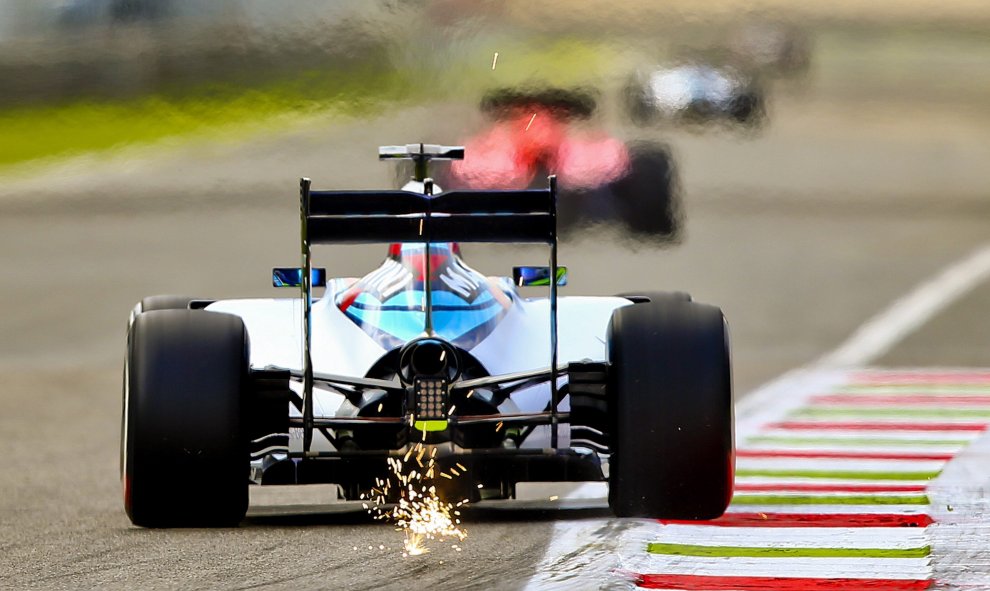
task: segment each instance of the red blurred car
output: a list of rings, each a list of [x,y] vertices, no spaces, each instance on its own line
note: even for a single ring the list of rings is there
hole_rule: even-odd
[[[600,130],[577,124],[580,120],[589,119],[597,108],[593,92],[581,89],[551,89],[506,89],[489,92],[482,101],[481,108],[492,120],[490,127],[464,142],[466,157],[438,174],[437,182],[444,188],[522,188],[544,184],[547,174],[557,174],[560,191],[558,210],[562,230],[599,222],[618,221],[634,233],[664,239],[676,238],[680,223],[674,166],[668,148],[654,143],[628,144]]]

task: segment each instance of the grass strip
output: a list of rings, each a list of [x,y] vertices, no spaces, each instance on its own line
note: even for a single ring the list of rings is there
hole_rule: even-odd
[[[416,99],[413,81],[409,73],[378,68],[362,68],[353,70],[310,72],[255,88],[204,88],[182,96],[152,95],[130,100],[91,100],[62,104],[19,107],[0,111],[0,127],[3,131],[3,140],[0,144],[0,167],[39,158],[102,151],[130,145],[144,145],[170,138],[202,134],[215,135],[221,131],[236,137],[284,125],[284,117],[318,114],[357,116],[380,111],[385,104]]]
[[[612,45],[568,37],[537,45],[508,40],[501,48],[503,58],[496,73],[490,69],[491,54],[487,43],[439,69],[428,63],[413,68],[373,54],[360,63],[301,71],[272,80],[252,82],[219,80],[194,87],[125,99],[89,99],[0,109],[0,173],[14,165],[37,159],[98,153],[129,146],[153,144],[164,140],[179,141],[200,137],[236,141],[262,133],[283,129],[296,119],[316,115],[359,117],[379,113],[394,104],[415,104],[454,97],[474,102],[482,91],[499,86],[520,86],[532,81],[534,72],[552,72],[555,85],[568,86],[591,83],[614,69],[622,57]]]

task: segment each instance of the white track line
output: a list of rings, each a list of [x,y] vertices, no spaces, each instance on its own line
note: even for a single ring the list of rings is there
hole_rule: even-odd
[[[806,403],[813,394],[830,391],[847,378],[844,368],[863,366],[878,358],[941,311],[990,277],[990,244],[986,244],[965,258],[953,264],[890,305],[887,309],[869,320],[837,348],[805,367],[793,370],[758,388],[736,405],[736,438],[742,442],[768,422],[779,420]],[[569,589],[578,585],[597,584],[609,578],[608,574],[624,556],[611,545],[606,530],[627,544],[642,536],[646,540],[655,529],[655,522],[644,520],[591,520],[587,521],[563,521],[556,524],[543,560],[526,589]],[[884,507],[884,512],[913,513],[921,511],[918,506]],[[826,506],[789,508],[795,512],[824,511]],[[780,507],[747,507],[747,510],[779,511]],[[850,507],[835,506],[833,512],[851,511]],[[918,577],[927,571],[919,564]],[[856,436],[869,436],[867,432]]]
[[[860,444],[855,446],[831,444],[786,444],[755,442],[750,442],[745,445],[745,449],[751,451],[791,451],[798,452],[812,450],[820,452],[838,453],[850,451],[880,453],[914,453],[918,454],[927,453],[941,453],[952,454],[966,447],[967,444],[889,445]]]
[[[912,580],[925,579],[931,577],[930,558],[813,558],[750,558],[734,557],[730,560],[718,557],[671,556],[648,554],[640,550],[640,556],[628,561],[624,566],[635,572],[674,575],[760,576],[796,577],[848,578],[869,579],[879,578]]]
[[[852,505],[846,504],[824,505],[798,505],[766,504],[764,505],[732,505],[726,510],[726,514],[777,513],[802,514],[828,514],[832,515],[845,514],[876,514],[918,515],[929,514],[930,505]]]
[[[736,489],[736,495],[748,499],[770,498],[775,499],[803,499],[807,498],[824,499],[834,499],[866,497],[872,498],[885,497],[895,498],[900,497],[919,497],[924,495],[924,491],[913,492],[891,491],[860,491],[814,492],[787,490],[757,491],[740,490]],[[737,503],[741,508],[745,508],[746,504]],[[874,502],[867,502],[868,505],[878,505]],[[849,484],[858,484],[858,482],[852,482]]]
[[[990,386],[972,386],[968,385],[951,387],[927,384],[923,386],[910,387],[911,393],[939,396],[943,395],[960,396],[985,396],[990,395]],[[837,389],[836,394],[847,394],[853,396],[866,394],[871,395],[900,395],[909,391],[905,386],[872,386],[860,384],[854,387]]]
[[[830,430],[824,433],[820,430],[796,430],[767,428],[758,435],[763,436],[813,438],[829,437],[834,440],[873,438],[894,439],[908,441],[917,441],[919,445],[923,445],[930,441],[950,440],[971,442],[981,437],[984,432],[974,431],[906,431],[884,430],[883,432],[844,430]],[[746,440],[740,436],[736,438],[738,444]]]
[[[984,245],[965,258],[955,263],[896,301],[885,310],[865,323],[845,342],[836,349],[819,359],[816,365],[828,367],[853,367],[866,364],[881,356],[903,339],[922,326],[941,311],[990,277],[990,245]]]
[[[917,485],[926,486],[934,481],[930,479],[906,480],[861,479],[835,478],[822,478],[813,480],[815,484],[826,485],[848,485],[852,484],[861,485],[888,485],[892,484],[901,485]],[[775,476],[771,477],[755,476],[737,476],[736,483],[749,484],[782,483],[782,484],[795,483],[801,483],[805,484],[809,483],[809,478],[801,476]],[[741,491],[740,494],[748,494]]]
[[[919,472],[937,472],[945,465],[945,461],[939,460],[872,460],[850,459],[817,459],[812,462],[805,458],[736,458],[736,471],[751,470],[768,470],[799,471],[804,470],[865,472],[906,473]]]

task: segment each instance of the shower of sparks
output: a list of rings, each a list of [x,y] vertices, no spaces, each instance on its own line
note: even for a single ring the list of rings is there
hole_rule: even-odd
[[[432,448],[424,466],[427,447],[421,442],[408,450],[402,459],[396,458],[389,459],[389,476],[384,479],[376,479],[375,485],[363,506],[376,519],[392,522],[396,525],[396,530],[404,532],[403,557],[422,555],[430,551],[427,544],[431,541],[443,542],[449,539],[464,540],[467,534],[461,527],[459,508],[468,503],[468,499],[452,503],[442,500],[432,482],[436,475],[451,480],[456,476],[461,477],[466,468],[460,464],[456,464],[461,470],[450,469],[450,473],[442,471],[436,466],[436,448]],[[399,500],[393,505],[389,505],[397,494]],[[411,458],[416,462],[412,467],[407,464]]]
[[[492,68],[493,72],[496,69],[499,53],[495,51],[492,64]]]
[[[531,128],[530,127],[535,119],[536,115],[536,113],[534,113],[528,123],[525,129],[525,131],[527,131]]]

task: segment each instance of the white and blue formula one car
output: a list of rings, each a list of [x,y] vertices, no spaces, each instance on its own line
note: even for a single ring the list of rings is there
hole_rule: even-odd
[[[426,175],[431,159],[463,157],[463,149],[419,144],[379,149],[382,158],[410,158],[417,174],[401,191],[314,191],[308,179],[301,180],[301,267],[274,270],[274,284],[299,287],[300,296],[281,299],[197,300],[167,296],[146,297],[131,314],[124,376],[121,467],[126,512],[135,525],[155,527],[236,525],[247,513],[249,486],[335,483],[344,499],[358,499],[388,475],[388,462],[424,442],[439,463],[467,467],[467,477],[444,482],[472,500],[512,498],[519,481],[608,481],[610,509],[619,516],[708,520],[723,513],[731,496],[734,470],[733,408],[726,324],[720,309],[695,302],[686,293],[645,292],[614,297],[558,297],[558,285],[566,282],[566,269],[557,265],[556,182],[551,176],[545,189],[440,191]],[[550,247],[547,267],[515,267],[513,277],[488,277],[469,267],[459,254],[461,242],[543,243]],[[364,277],[327,279],[312,266],[311,247],[328,244],[389,243],[385,263]],[[522,298],[517,286],[548,285],[549,297]]]

